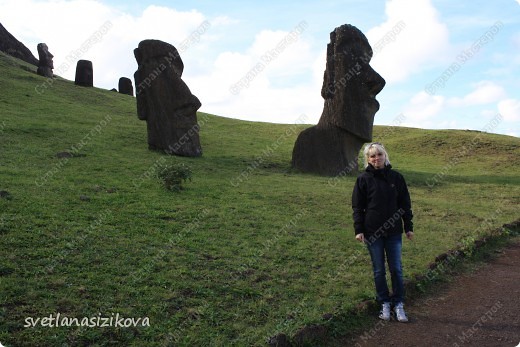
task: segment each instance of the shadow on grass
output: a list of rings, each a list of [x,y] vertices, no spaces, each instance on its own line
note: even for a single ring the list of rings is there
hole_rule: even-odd
[[[442,186],[451,183],[460,183],[483,184],[497,184],[501,185],[505,184],[514,185],[520,185],[520,177],[516,176],[503,176],[481,175],[442,175],[442,173],[438,173],[420,172],[404,170],[398,170],[405,178],[408,186],[425,187],[433,188],[437,186]]]

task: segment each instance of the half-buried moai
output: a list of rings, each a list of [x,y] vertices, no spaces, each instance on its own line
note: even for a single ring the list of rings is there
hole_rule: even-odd
[[[135,81],[138,118],[147,122],[148,141],[149,149],[164,151],[169,154],[182,156],[197,157],[202,155],[202,150],[199,139],[199,129],[196,112],[201,106],[199,99],[193,94],[181,78],[184,66],[176,48],[170,44],[157,40],[143,40],[133,52],[139,67],[134,75]]]
[[[93,87],[93,65],[91,61],[85,60],[79,60],[77,63],[75,78],[75,84],[79,86],[88,87]]]
[[[358,29],[351,25],[345,24],[335,29],[330,35],[330,42],[327,47],[327,58],[323,84],[321,94],[325,101],[322,115],[317,125],[306,129],[300,133],[293,148],[292,161],[292,166],[300,171],[330,176],[347,174],[358,171],[358,154],[363,143],[372,141],[372,131],[374,117],[379,108],[379,104],[374,97],[384,88],[385,81],[369,64],[373,54],[371,47],[365,35]]]
[[[119,93],[126,94],[131,96],[135,95],[133,93],[133,87],[131,79],[130,79],[126,77],[121,77],[119,80],[118,85]]]
[[[39,54],[39,59],[37,71],[37,74],[46,77],[53,78],[53,55],[49,52],[48,47],[45,43],[39,43],[37,46],[38,56]]]

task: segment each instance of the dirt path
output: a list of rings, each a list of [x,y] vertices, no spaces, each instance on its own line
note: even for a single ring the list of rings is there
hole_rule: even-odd
[[[454,347],[461,346],[501,346],[514,347],[520,344],[520,241],[517,237],[514,243],[502,250],[500,255],[471,274],[460,276],[436,294],[426,299],[419,299],[405,306],[410,322],[401,324],[394,320],[387,322],[381,321],[356,338],[341,342],[339,345],[348,346],[446,346]]]

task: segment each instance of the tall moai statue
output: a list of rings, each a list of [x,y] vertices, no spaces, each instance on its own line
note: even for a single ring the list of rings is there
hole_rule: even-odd
[[[138,66],[137,70],[134,75],[135,81],[138,118],[147,122],[148,141],[149,149],[164,151],[169,154],[182,156],[197,157],[202,155],[202,150],[199,138],[199,129],[196,112],[201,106],[199,99],[193,94],[181,78],[184,66],[176,48],[170,44],[157,40],[145,40],[140,42],[134,53]]]
[[[79,86],[88,87],[93,87],[93,65],[91,61],[85,60],[79,60],[77,63],[75,78],[75,84]]]
[[[373,54],[372,49],[365,35],[357,27],[347,24],[336,28],[330,35],[330,42],[327,46],[327,58],[323,84],[321,94],[325,101],[321,117],[317,125],[306,129],[300,133],[293,148],[292,161],[292,166],[303,172],[314,173],[331,176],[358,171],[358,154],[364,142],[371,142],[374,117],[379,108],[379,104],[375,97],[384,87],[385,81],[369,64]]]
[[[49,52],[48,47],[45,43],[39,43],[37,46],[38,56],[39,54],[39,59],[37,71],[37,74],[46,77],[53,78],[53,55]]]

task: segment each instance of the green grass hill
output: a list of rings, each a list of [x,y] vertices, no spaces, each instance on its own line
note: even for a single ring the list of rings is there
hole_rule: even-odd
[[[147,150],[146,123],[137,119],[135,98],[96,88],[83,88],[59,77],[51,81],[35,74],[34,67],[0,53],[0,342],[7,346],[263,346],[269,337],[283,332],[291,337],[300,327],[323,322],[323,315],[344,316],[361,302],[374,297],[370,260],[365,248],[354,240],[350,200],[355,176],[323,177],[295,172],[290,167],[291,151],[298,133],[309,125],[285,125],[241,121],[199,112],[202,158],[175,157]],[[491,230],[519,218],[520,194],[520,138],[471,131],[375,126],[373,139],[385,142],[394,168],[404,175],[410,188],[417,236],[413,242],[404,241],[403,258],[406,279],[425,274],[437,255],[489,234]],[[189,166],[194,176],[181,192],[166,191],[155,175],[160,168],[172,164]],[[333,333],[341,333],[355,323],[347,318]],[[68,326],[51,326],[58,314]],[[73,156],[57,157],[60,152],[70,152]],[[116,326],[116,317],[125,318]]]

